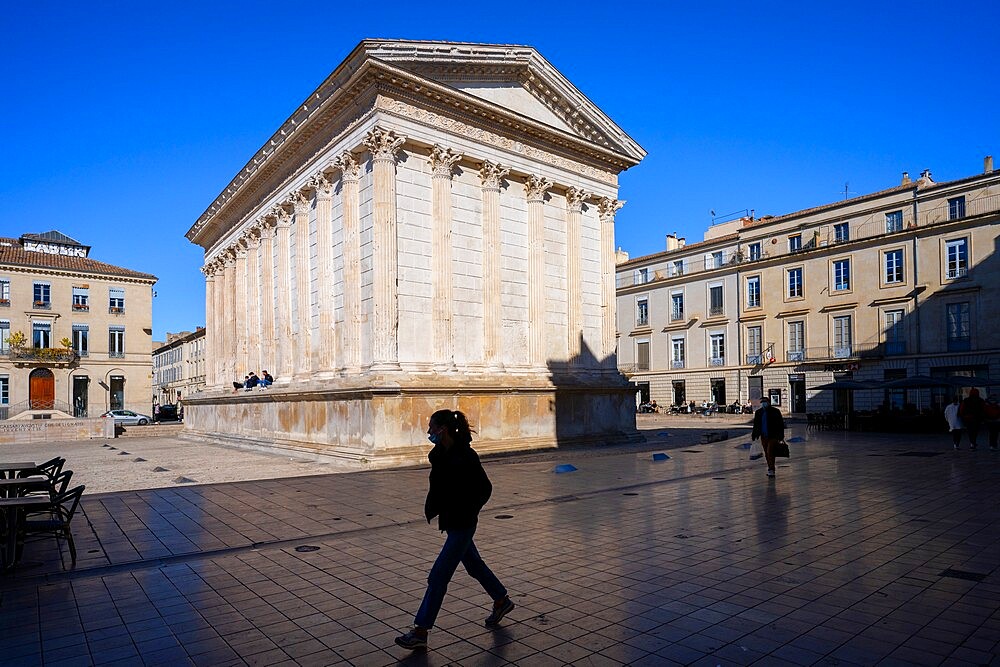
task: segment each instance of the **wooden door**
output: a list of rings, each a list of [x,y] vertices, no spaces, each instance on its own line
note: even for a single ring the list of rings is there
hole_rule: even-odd
[[[54,408],[55,390],[54,375],[49,369],[37,369],[32,371],[29,377],[29,397],[31,409],[50,409]]]

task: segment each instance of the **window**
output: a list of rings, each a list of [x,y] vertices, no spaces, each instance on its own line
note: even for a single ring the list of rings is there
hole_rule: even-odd
[[[885,332],[886,342],[885,349],[886,355],[897,355],[906,353],[905,332],[903,325],[903,320],[905,311],[901,309],[885,311]]]
[[[74,311],[85,311],[89,310],[89,289],[82,287],[72,287],[72,307]]]
[[[0,320],[0,353],[5,354],[9,353],[10,348],[10,344],[9,340],[10,336],[10,324],[9,320]]]
[[[968,351],[971,346],[971,327],[969,302],[950,303],[946,305],[947,323],[947,350],[951,352]]]
[[[113,326],[109,328],[109,357],[118,358],[124,357],[124,339],[125,331],[124,327]]]
[[[723,296],[723,289],[722,285],[709,286],[709,316],[717,316],[722,315],[724,311]]]
[[[683,293],[679,292],[671,294],[671,320],[675,321],[684,320],[684,297]]]
[[[886,233],[900,232],[903,227],[903,220],[902,211],[893,211],[895,212],[886,213],[885,215]]]
[[[754,365],[762,363],[762,326],[753,326],[747,328],[747,365]]]
[[[671,352],[672,368],[684,368],[685,360],[685,340],[683,336],[673,337],[671,341]]]
[[[51,348],[51,324],[47,322],[33,322],[32,327],[32,343],[34,348]]]
[[[121,288],[109,288],[109,312],[114,313],[123,313],[125,309],[125,290]]]
[[[850,280],[850,259],[836,260],[833,265],[834,273],[834,291],[843,291],[850,290],[851,285]]]
[[[849,358],[852,354],[852,342],[851,327],[852,315],[833,317],[834,331],[834,343],[833,358]]]
[[[670,265],[670,276],[679,276],[684,274],[684,260],[674,260]]]
[[[51,308],[51,287],[49,283],[35,282],[33,288],[34,297],[33,306],[37,308],[47,309]]]
[[[804,321],[794,321],[788,323],[788,342],[787,361],[804,361]]]
[[[0,405],[9,405],[9,376],[5,375],[0,375]],[[2,414],[5,419],[7,414]]]
[[[72,346],[77,355],[83,357],[89,355],[89,325],[72,324]]]
[[[648,300],[645,296],[641,298],[637,299],[636,306],[637,304],[636,313],[636,326],[648,326]]]
[[[712,264],[712,268],[722,268],[724,261],[724,254],[721,250],[716,252],[712,253],[711,258]]]
[[[636,284],[644,284],[648,282],[648,268],[641,268],[636,270]]]
[[[725,366],[725,333],[710,334],[710,366]]]
[[[802,246],[802,238],[800,234],[788,236],[788,244],[789,252],[795,252],[801,250]]]
[[[903,271],[903,249],[898,249],[884,252],[884,279],[885,283],[900,283],[904,282]]]
[[[949,220],[964,218],[966,214],[966,202],[964,196],[948,199]]]
[[[749,244],[748,249],[749,260],[752,261],[759,260],[762,255],[761,246],[761,242],[757,242]]]
[[[650,367],[649,346],[649,341],[637,341],[637,370],[642,371],[648,371]]]
[[[968,271],[968,244],[966,238],[945,241],[946,255],[946,277],[949,279],[954,279],[966,276]]]
[[[5,279],[0,281],[0,306],[10,306],[10,281]]]
[[[760,307],[761,303],[760,294],[760,276],[754,276],[752,277],[748,277],[746,283],[746,308],[755,308]]]
[[[834,225],[834,239],[835,243],[842,243],[850,240],[850,234],[849,223],[843,222]]]
[[[789,269],[787,270],[788,284],[788,298],[801,298],[803,295],[803,269],[799,267],[797,268]]]

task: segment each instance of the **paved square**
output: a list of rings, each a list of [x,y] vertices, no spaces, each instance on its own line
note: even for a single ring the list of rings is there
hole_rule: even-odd
[[[0,652],[4,665],[421,665],[674,665],[937,665],[1000,664],[1000,455],[986,450],[952,452],[946,435],[812,433],[793,427],[792,456],[769,481],[763,463],[746,461],[745,434],[722,442],[694,445],[669,426],[648,431],[663,447],[646,451],[573,451],[486,461],[496,492],[482,514],[476,545],[519,605],[496,630],[482,627],[490,600],[461,569],[455,576],[427,652],[411,654],[393,645],[393,636],[410,624],[443,537],[421,517],[427,470],[419,469],[288,478],[85,496],[74,526],[80,558],[75,571],[62,571],[51,541],[27,545],[22,569],[0,577]],[[572,463],[576,472],[552,473],[558,463]],[[652,453],[663,451],[672,458],[654,462]]]

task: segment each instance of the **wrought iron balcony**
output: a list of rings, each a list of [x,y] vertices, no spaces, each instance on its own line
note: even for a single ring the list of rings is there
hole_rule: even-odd
[[[17,365],[41,365],[64,366],[71,364],[78,358],[74,351],[63,348],[10,348],[7,355],[10,360]]]
[[[724,306],[711,306],[708,312],[709,316],[720,316],[724,314]]]
[[[763,355],[759,354],[748,354],[746,360],[747,365],[759,365],[764,363],[764,359]]]
[[[798,350],[794,351],[786,351],[786,361],[793,362],[801,362],[805,360],[805,352],[802,350]]]
[[[672,363],[672,368],[677,369],[682,369],[686,366],[684,360],[673,360]]]
[[[714,357],[709,359],[709,365],[714,367],[725,366],[725,357]]]
[[[51,302],[46,300],[35,300],[33,303],[33,309],[51,310]]]

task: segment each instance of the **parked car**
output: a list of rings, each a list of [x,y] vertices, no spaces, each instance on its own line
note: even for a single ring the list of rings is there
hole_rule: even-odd
[[[178,418],[178,407],[174,404],[161,404],[157,415],[156,413],[157,421],[161,422],[168,421],[176,421]]]
[[[101,415],[101,417],[113,417],[116,425],[146,425],[152,422],[151,417],[128,410],[111,410]]]

